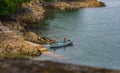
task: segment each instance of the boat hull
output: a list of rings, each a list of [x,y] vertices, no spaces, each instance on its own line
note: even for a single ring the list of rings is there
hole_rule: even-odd
[[[73,40],[68,40],[65,42],[63,41],[53,44],[50,45],[50,48],[55,48],[64,47],[69,45],[73,43]]]

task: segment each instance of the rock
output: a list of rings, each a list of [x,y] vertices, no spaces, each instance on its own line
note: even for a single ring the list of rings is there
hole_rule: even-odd
[[[27,40],[33,42],[39,42],[38,38],[39,40],[41,38],[40,36],[38,37],[37,34],[33,33],[35,32],[26,32],[24,35],[25,40]]]
[[[29,3],[23,3],[19,9],[17,9],[16,14],[12,17],[14,18],[25,23],[29,24],[33,24],[38,23],[42,20],[43,20],[44,16],[44,12],[45,12],[44,8],[41,6],[40,6],[39,2],[41,1],[38,0],[33,0]]]
[[[38,35],[33,32],[26,32],[24,35],[25,40],[26,40],[37,43],[42,44],[46,44],[55,43],[55,41],[45,37],[42,37]]]
[[[1,27],[2,23],[0,20],[0,25]]]
[[[18,21],[4,21],[3,24],[12,30],[22,31],[26,31],[25,30],[24,26],[27,25]]]
[[[34,4],[39,4],[40,2],[40,0],[31,0],[31,3]]]
[[[0,28],[0,35],[3,34],[2,30]]]
[[[70,4],[65,2],[56,2],[58,3],[54,3],[53,6],[55,8],[62,10],[67,10],[65,9],[70,7]]]
[[[3,33],[1,29],[0,30],[0,35]],[[3,25],[1,21],[0,22],[0,26],[2,26]]]
[[[9,53],[18,54],[18,53],[26,55],[37,56],[41,54],[41,52],[40,52],[38,47],[32,46],[30,44],[26,43],[26,41],[21,37],[15,37],[17,38],[13,37],[12,37],[8,35],[1,35],[0,38],[0,53],[7,53],[8,52]]]
[[[105,4],[101,2],[99,2],[96,0],[84,0],[86,1],[83,0],[81,1],[75,1],[63,2],[59,2],[53,3],[50,5],[49,3],[49,6],[53,6],[50,8],[53,8],[63,10],[77,10],[81,8],[90,7],[101,7],[105,6]]]

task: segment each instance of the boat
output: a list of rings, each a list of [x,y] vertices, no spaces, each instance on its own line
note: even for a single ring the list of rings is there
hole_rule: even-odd
[[[58,48],[67,46],[73,43],[73,40],[69,40],[71,39],[67,40],[65,41],[67,42],[62,41],[52,44],[50,44],[50,48]]]

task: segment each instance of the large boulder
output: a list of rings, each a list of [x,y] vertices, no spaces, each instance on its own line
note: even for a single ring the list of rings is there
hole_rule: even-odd
[[[25,40],[26,40],[37,43],[42,44],[46,44],[55,43],[55,41],[50,39],[46,37],[43,37],[38,35],[33,32],[26,32],[24,35]]]

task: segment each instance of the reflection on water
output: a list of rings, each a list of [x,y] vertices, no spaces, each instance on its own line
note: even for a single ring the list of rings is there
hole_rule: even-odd
[[[63,55],[70,58],[67,60],[61,60],[68,63],[79,64],[94,66],[101,67],[111,68],[116,69],[120,69],[120,53],[120,19],[120,1],[118,0],[101,0],[108,4],[108,6],[103,8],[89,8],[81,9],[77,11],[55,11],[52,15],[52,12],[51,11],[52,16],[50,16],[51,18],[46,20],[47,26],[42,26],[38,32],[41,35],[49,37],[57,40],[61,40],[65,36],[68,38],[73,38],[75,39],[73,43],[74,45],[74,46],[58,49],[52,50],[54,49],[48,49],[51,51],[55,52],[55,53]]]

